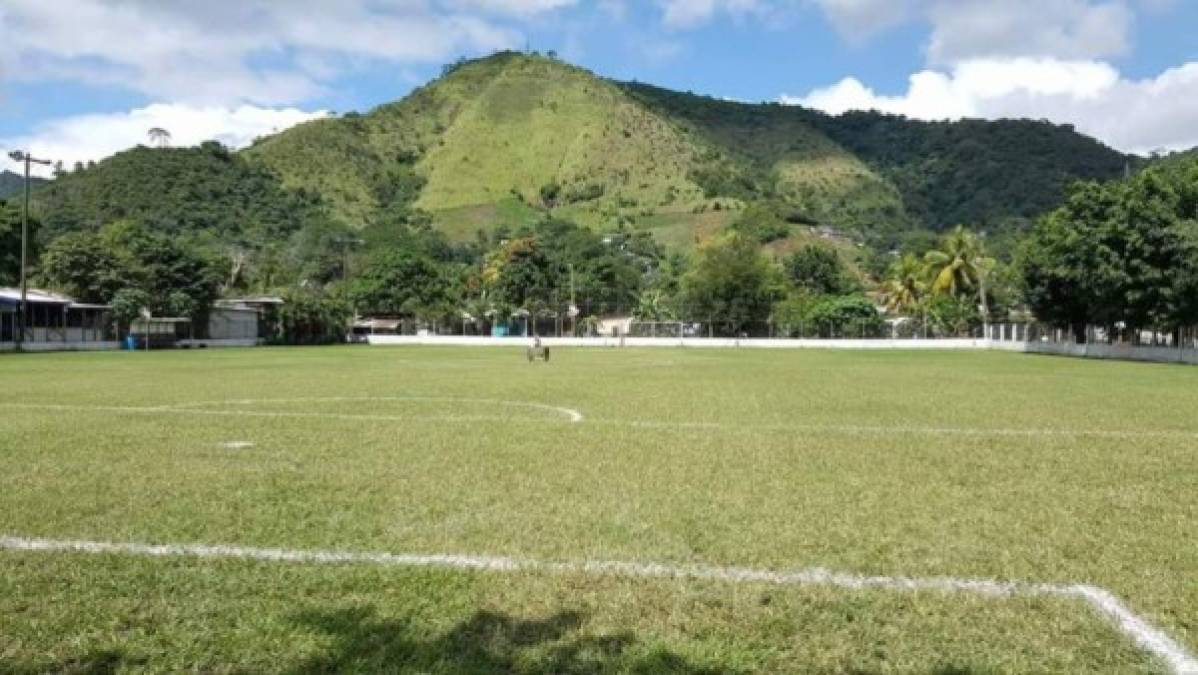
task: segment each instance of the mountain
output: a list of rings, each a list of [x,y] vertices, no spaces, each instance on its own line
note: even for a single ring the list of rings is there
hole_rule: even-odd
[[[388,206],[390,187],[399,176],[418,191],[412,204],[432,213],[437,223],[462,237],[498,223],[517,225],[547,211],[595,226],[608,228],[620,223],[651,227],[698,221],[726,222],[734,211],[753,199],[780,197],[799,209],[801,219],[857,226],[902,218],[901,195],[865,164],[796,116],[772,122],[767,135],[712,133],[652,104],[634,89],[549,58],[507,53],[455,65],[440,78],[401,100],[366,114],[314,121],[260,141],[244,154],[278,172],[286,185],[322,193],[340,218],[364,224]]]
[[[0,200],[20,196],[24,188],[24,175],[6,170],[0,173]],[[31,188],[35,188],[38,186],[47,182],[47,180],[39,177],[31,177]]]
[[[454,239],[471,240],[477,232],[518,227],[552,214],[606,231],[620,227],[648,230],[669,247],[685,248],[738,220],[749,205],[765,206],[797,238],[805,225],[821,225],[886,247],[911,230],[960,224],[1007,231],[1058,204],[1066,184],[1078,178],[1114,178],[1135,161],[1069,128],[1040,121],[919,122],[871,112],[832,116],[795,106],[738,103],[603,78],[552,58],[507,52],[447,66],[440,77],[399,100],[368,111],[312,121],[259,140],[240,153],[137,148],[39,190],[49,225],[61,229],[127,216],[155,218],[176,227],[232,231],[288,232],[318,211],[343,226],[360,229],[425,218]]]

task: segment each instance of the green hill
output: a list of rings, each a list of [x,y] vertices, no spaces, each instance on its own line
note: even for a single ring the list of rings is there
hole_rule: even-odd
[[[437,224],[458,239],[502,225],[520,225],[549,212],[604,229],[620,224],[666,230],[663,240],[684,241],[688,221],[701,229],[718,206],[726,223],[749,201],[771,200],[791,222],[828,225],[864,237],[886,237],[917,226],[941,229],[960,222],[992,228],[1029,219],[1057,204],[1068,181],[1119,176],[1130,159],[1065,126],[1033,121],[926,123],[875,113],[852,113],[835,117],[793,106],[735,103],[633,83],[616,83],[547,57],[505,53],[448,67],[444,75],[399,101],[363,114],[311,122],[266,139],[245,152],[246,158],[272,168],[287,185],[322,194],[335,215],[355,227],[370,223],[399,202],[429,211]]]
[[[35,209],[42,222],[42,236],[48,240],[64,232],[94,228],[123,219],[136,219],[171,234],[210,238],[226,244],[257,243],[286,236],[320,213],[319,196],[284,189],[275,175],[212,141],[193,148],[150,148],[139,146],[107,158],[93,167],[62,175],[37,190]]]
[[[835,117],[793,106],[735,103],[633,83],[614,82],[551,58],[509,52],[447,66],[443,75],[400,100],[366,112],[312,121],[263,139],[238,154],[208,149],[132,150],[40,189],[39,203],[51,232],[128,216],[148,217],[169,227],[269,237],[290,232],[319,212],[353,229],[422,219],[421,212],[453,239],[470,240],[480,231],[517,227],[552,214],[603,230],[621,227],[650,230],[671,247],[685,248],[738,220],[749,203],[765,203],[798,235],[802,225],[824,225],[885,247],[913,228],[941,229],[959,222],[986,228],[1009,228],[1057,205],[1065,185],[1076,178],[1110,178],[1120,175],[1131,159],[1065,126],[1029,121],[927,123],[874,113],[853,113]]]
[[[387,187],[400,175],[419,190],[410,203],[433,214],[434,220],[459,237],[502,224],[516,225],[549,212],[601,228],[683,221],[714,209],[736,209],[756,199],[779,198],[796,209],[799,219],[862,230],[886,222],[906,224],[900,195],[870,168],[794,114],[783,118],[764,108],[726,104],[753,117],[743,127],[690,116],[685,100],[668,106],[639,89],[600,78],[584,70],[548,58],[507,53],[450,67],[445,75],[402,100],[365,114],[312,122],[259,142],[244,154],[276,171],[287,185],[322,193],[339,218],[365,225],[388,208]],[[708,100],[676,95],[699,103]]]

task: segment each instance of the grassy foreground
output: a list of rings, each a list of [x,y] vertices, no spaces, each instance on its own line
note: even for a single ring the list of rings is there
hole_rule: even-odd
[[[0,356],[0,535],[422,553],[467,553],[569,561],[596,559],[790,568],[822,567],[850,573],[1092,583],[1108,588],[1192,650],[1198,649],[1198,455],[1198,369],[1057,359],[994,353],[910,353],[558,350],[549,365],[529,366],[519,350],[332,348],[124,354]],[[674,581],[33,553],[0,552],[0,671],[126,669],[297,672],[392,669],[422,672],[550,671],[1157,672],[1161,667],[1084,606],[1066,600]],[[576,424],[557,411],[523,403],[574,408],[586,417]]]

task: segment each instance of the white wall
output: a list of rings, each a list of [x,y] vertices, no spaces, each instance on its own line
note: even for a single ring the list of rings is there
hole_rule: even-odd
[[[76,351],[93,351],[116,350],[120,348],[120,343],[113,341],[66,341],[57,340],[52,342],[38,342],[26,341],[23,345],[23,350],[29,352]],[[0,351],[15,351],[15,342],[0,342]]]
[[[1083,344],[1040,342],[1006,342],[996,341],[990,343],[989,348],[998,350],[1088,358],[1126,360],[1166,363],[1179,363],[1198,364],[1198,350],[1171,347],[1135,346],[1123,344],[1110,345],[1097,343]]]
[[[544,345],[552,347],[572,346],[577,347],[665,347],[797,349],[885,349],[908,350],[931,349],[985,349],[985,341],[972,339],[914,340],[860,339],[825,340],[817,339],[744,339],[722,338],[621,338],[601,337],[579,338],[548,338],[541,338]],[[372,345],[430,345],[496,347],[527,347],[532,341],[524,337],[424,336],[369,335],[368,342]]]
[[[193,340],[189,339],[180,340],[176,343],[179,347],[196,348],[208,348],[253,347],[259,345],[259,340],[255,337],[251,338],[209,339],[197,339]]]
[[[542,338],[542,344],[552,347],[652,347],[873,350],[992,350],[1092,358],[1143,361],[1150,362],[1198,364],[1198,349],[1180,350],[1176,348],[1096,344],[1081,345],[1043,342],[1017,342],[977,339],[745,339],[703,338],[626,338],[595,337],[591,338]],[[380,346],[425,345],[496,347],[525,347],[531,344],[530,339],[521,337],[502,338],[463,336],[408,336],[370,335],[367,342]]]

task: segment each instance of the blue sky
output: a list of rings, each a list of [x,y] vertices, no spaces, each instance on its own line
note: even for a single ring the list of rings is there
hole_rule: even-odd
[[[870,107],[924,119],[1030,117],[1069,123],[1121,150],[1142,153],[1198,146],[1198,0],[289,0],[54,0],[0,0],[0,149],[25,148],[66,163],[100,158],[142,140],[151,125],[169,129],[178,145],[214,138],[237,147],[258,136],[331,111],[363,110],[398,97],[436,75],[444,62],[510,47],[550,51],[603,75],[747,101],[778,101],[836,112]]]

